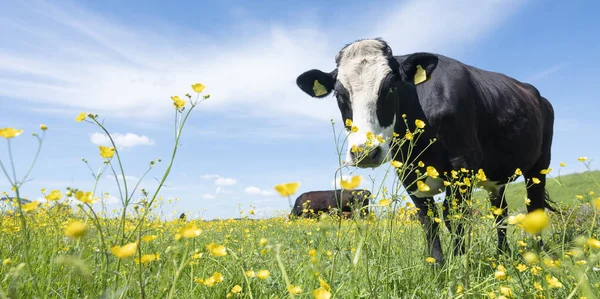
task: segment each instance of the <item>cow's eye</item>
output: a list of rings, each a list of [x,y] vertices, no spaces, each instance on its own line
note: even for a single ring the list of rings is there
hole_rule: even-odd
[[[389,87],[389,91],[388,94],[394,93],[396,91],[396,87],[391,87],[390,89]]]

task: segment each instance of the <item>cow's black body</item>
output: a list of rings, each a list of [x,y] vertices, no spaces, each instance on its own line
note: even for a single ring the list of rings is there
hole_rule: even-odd
[[[377,118],[383,128],[396,116],[394,131],[402,137],[407,130],[414,131],[416,119],[423,120],[426,125],[424,132],[414,144],[413,153],[422,153],[418,160],[437,169],[441,178],[447,179],[453,169],[458,171],[463,168],[476,171],[482,168],[489,181],[497,184],[484,186],[489,191],[492,205],[503,209],[503,213],[495,218],[499,225],[506,217],[506,203],[503,199],[504,187],[518,167],[526,179],[530,181],[527,196],[531,201],[527,208],[529,212],[538,209],[548,208],[552,210],[545,190],[546,178],[540,171],[549,167],[553,134],[554,114],[553,107],[534,86],[516,80],[503,74],[483,70],[442,55],[429,53],[418,53],[392,57],[391,50],[384,41],[378,40],[381,44],[381,55],[386,56],[392,71],[382,83],[377,100]],[[311,88],[314,80],[319,80],[329,93],[334,90],[343,119],[352,119],[352,102],[345,87],[337,80],[338,72],[337,68],[328,74],[317,70],[309,70],[298,77],[297,84],[305,92],[314,97],[323,97],[327,94],[315,95]],[[429,254],[443,263],[443,256],[438,235],[438,225],[427,216],[428,211],[435,208],[432,195],[413,195],[417,190],[416,183],[407,188],[415,205],[420,208],[419,218],[427,231]],[[413,81],[418,65],[427,71],[427,81],[416,85]],[[392,148],[391,152],[396,154],[394,159],[406,163],[407,147],[406,143],[402,148]],[[506,228],[498,228],[498,246],[500,250],[508,250],[505,237]],[[447,187],[444,214],[446,224],[449,229],[448,209],[449,189]],[[465,249],[457,237],[455,254],[461,254]],[[413,171],[403,182],[410,184],[416,180],[416,175]],[[338,67],[344,58],[344,47],[336,57]],[[464,232],[461,224],[455,229],[459,236]],[[530,184],[533,177],[540,180],[539,184]],[[402,119],[402,115],[406,115],[408,128]],[[464,200],[463,195],[459,193],[459,201]],[[437,140],[430,145],[432,139]]]
[[[338,214],[347,213],[352,213],[353,209],[360,209],[360,216],[368,214],[368,208],[361,209],[369,204],[369,201],[371,194],[368,190],[344,190],[338,189],[336,190],[312,191],[301,194],[296,200],[293,208],[291,212],[292,215],[310,217],[317,216],[321,212],[328,213],[335,209],[336,209]]]

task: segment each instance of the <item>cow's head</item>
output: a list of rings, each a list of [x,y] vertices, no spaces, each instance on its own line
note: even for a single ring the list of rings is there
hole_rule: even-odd
[[[403,97],[414,91],[413,84],[418,65],[424,69],[428,80],[437,65],[437,57],[430,54],[418,53],[411,55],[400,63],[393,56],[391,48],[382,39],[366,39],[357,41],[344,47],[335,57],[337,68],[328,73],[315,69],[304,72],[297,79],[297,84],[301,90],[313,97],[322,98],[334,91],[344,123],[348,118],[358,128],[358,132],[351,132],[351,127],[345,126],[348,133],[348,151],[346,159],[347,163],[363,168],[376,167],[386,162],[391,158],[390,151],[390,144],[397,121],[401,121],[399,110]],[[368,131],[374,134],[367,136]],[[354,152],[352,148],[360,150]]]

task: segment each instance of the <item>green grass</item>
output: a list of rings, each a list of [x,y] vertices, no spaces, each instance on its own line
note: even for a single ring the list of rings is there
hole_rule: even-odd
[[[118,149],[99,148],[103,161],[96,171],[84,160],[95,178],[94,185],[59,190],[50,185],[45,194],[50,202],[15,203],[3,209],[0,221],[0,298],[354,298],[581,298],[598,298],[600,285],[600,243],[598,234],[600,201],[600,171],[558,177],[549,181],[550,194],[560,205],[561,214],[550,213],[542,235],[548,250],[538,251],[536,238],[523,230],[545,221],[528,218],[519,223],[508,224],[508,239],[513,255],[498,255],[496,251],[496,226],[485,193],[477,193],[478,200],[469,202],[476,213],[453,214],[450,221],[466,224],[466,254],[459,257],[450,256],[453,235],[442,225],[441,236],[446,262],[445,266],[436,266],[427,256],[423,229],[416,216],[417,210],[399,194],[375,187],[372,192],[387,200],[375,202],[374,211],[365,219],[342,219],[325,215],[318,220],[274,218],[257,221],[249,210],[238,220],[186,220],[160,221],[157,212],[164,203],[160,191],[173,165],[185,123],[194,107],[209,97],[200,95],[204,86],[194,85],[197,97],[172,98],[176,113],[173,150],[165,172],[153,190],[138,190],[122,178],[126,178]],[[96,185],[106,170],[117,178],[122,206],[116,213],[110,213],[92,204],[101,200]],[[6,196],[20,198],[20,190],[35,162],[20,180],[12,167],[15,163],[9,153],[10,162],[1,161],[0,167],[13,188]],[[511,220],[524,209],[524,187],[523,183],[511,185],[508,192]],[[111,137],[97,115],[81,113],[76,119],[99,127]],[[401,174],[414,170],[410,161],[392,170]],[[43,127],[41,135],[35,135],[41,147],[47,129]],[[422,129],[415,129],[409,140],[417,139]],[[9,149],[19,139],[8,139]],[[159,162],[151,161],[147,173]],[[537,260],[523,259],[533,253]],[[420,173],[419,181],[428,175]]]
[[[575,173],[553,177],[552,174],[556,174],[556,169],[548,175],[546,187],[552,201],[565,205],[572,205],[582,202],[575,197],[578,196],[589,196],[589,192],[593,192],[597,195],[600,195],[600,171],[587,171],[580,173]],[[506,188],[506,197],[510,211],[525,211],[526,186],[524,182],[510,183]],[[479,200],[488,200],[487,192],[482,191],[474,192],[474,197]]]

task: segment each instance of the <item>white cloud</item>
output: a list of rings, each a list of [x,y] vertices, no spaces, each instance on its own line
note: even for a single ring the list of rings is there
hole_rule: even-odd
[[[380,17],[381,21],[376,23],[371,32],[371,36],[379,36],[385,39],[390,45],[395,55],[400,55],[404,53],[423,51],[437,52],[442,54],[466,47],[486,35],[518,10],[527,1],[515,0],[498,1],[490,0],[486,1],[474,0],[450,1],[415,1],[404,1],[400,4],[385,11]]]
[[[571,65],[568,63],[559,63],[561,64],[554,65],[548,68],[538,72],[532,75],[525,80],[523,81],[528,82],[535,82],[552,75],[565,69]]]
[[[231,178],[227,178],[219,177],[214,181],[215,185],[220,186],[229,186],[234,185],[238,182],[235,179]]]
[[[274,192],[267,190],[263,190],[257,187],[253,186],[249,186],[244,189],[244,192],[248,194],[255,195],[269,196],[274,194]]]
[[[382,16],[378,9],[364,14],[358,21],[365,25],[358,30],[342,30],[346,24],[324,30],[312,24],[298,24],[296,28],[277,25],[244,26],[265,29],[250,30],[238,38],[208,38],[194,31],[198,46],[180,46],[185,36],[158,31],[145,24],[132,28],[112,19],[105,19],[80,8],[41,1],[35,5],[11,3],[0,13],[1,31],[6,38],[17,41],[0,52],[0,72],[6,73],[0,81],[0,96],[19,98],[24,105],[64,110],[70,116],[77,111],[90,111],[130,120],[145,120],[172,116],[172,106],[168,97],[190,91],[190,82],[202,82],[213,97],[203,105],[203,110],[242,112],[256,116],[273,116],[290,121],[290,115],[326,121],[339,114],[335,101],[328,99],[313,99],[300,92],[295,83],[295,78],[302,72],[314,67],[328,70],[334,67],[333,57],[343,45],[357,38],[381,36],[389,42],[397,55],[410,51],[433,50],[444,53],[459,47],[467,47],[485,35],[514,12],[523,1],[423,1],[414,0],[388,7]],[[373,22],[373,14],[380,14]],[[192,29],[178,28],[184,31]]]
[[[215,174],[204,174],[206,175],[201,175],[200,178],[203,179],[214,179],[219,178],[222,176]]]
[[[216,197],[215,195],[211,194],[203,194],[203,199],[215,199]]]
[[[146,136],[140,136],[136,134],[131,133],[123,134],[118,133],[114,133],[110,135],[118,148],[125,148],[132,147],[138,145],[151,145],[155,142]],[[96,132],[91,135],[90,139],[93,144],[107,146],[111,145],[109,137],[105,134],[100,133]]]
[[[114,196],[110,195],[106,196],[103,196],[103,199],[106,205],[114,205],[121,204],[121,203],[120,199]]]

